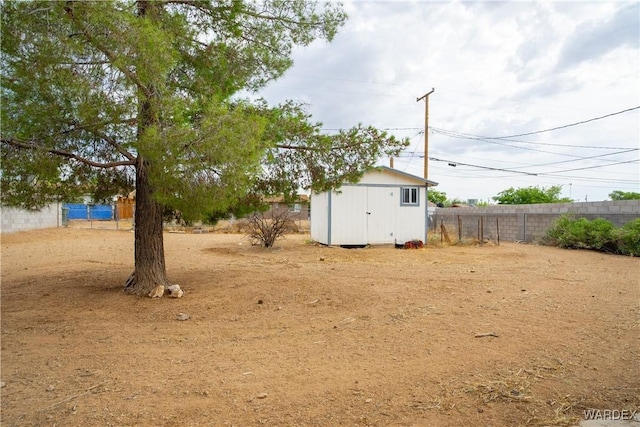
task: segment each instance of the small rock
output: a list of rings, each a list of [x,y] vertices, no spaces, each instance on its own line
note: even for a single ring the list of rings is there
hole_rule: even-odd
[[[53,385],[49,385],[46,390],[47,392],[51,392],[55,390],[55,386]]]
[[[260,393],[255,397],[258,399],[265,399],[267,397],[267,393],[263,392],[261,393]]]
[[[167,289],[169,292],[169,297],[177,298],[181,298],[183,296],[184,292],[180,287],[178,284],[174,284],[167,287]]]
[[[189,319],[191,317],[186,313],[179,313],[176,318],[177,320],[181,321],[185,321]]]
[[[160,298],[164,294],[165,288],[163,285],[159,285],[151,291],[148,295],[151,298]]]
[[[324,257],[320,257],[319,259],[320,261],[324,261],[326,259]]]
[[[369,398],[365,400],[365,403],[370,403],[373,401],[371,400],[373,399]]]
[[[6,385],[7,384],[3,381],[0,381],[0,388],[4,388]]]
[[[260,298],[257,302],[257,304],[263,304],[263,300],[261,299]]]

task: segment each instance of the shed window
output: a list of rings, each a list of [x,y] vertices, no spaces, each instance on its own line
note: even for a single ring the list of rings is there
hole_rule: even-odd
[[[401,190],[401,205],[415,205],[415,206],[419,205],[419,192],[417,187],[402,187]]]

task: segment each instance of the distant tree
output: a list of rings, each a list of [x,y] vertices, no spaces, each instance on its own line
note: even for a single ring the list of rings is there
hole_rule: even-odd
[[[428,189],[428,200],[435,204],[439,206],[444,206],[447,200],[447,197],[445,192],[437,191],[439,190]]]
[[[561,185],[557,185],[546,188],[544,187],[533,186],[516,189],[512,187],[502,191],[492,198],[494,200],[500,204],[526,204],[549,203],[557,203],[572,202],[572,199],[559,196],[562,190]]]
[[[617,190],[609,194],[609,197],[613,200],[639,200],[640,198],[640,193],[636,192],[625,192]]]
[[[449,207],[455,204],[463,204],[467,203],[458,198],[452,198],[454,199],[449,199],[445,202],[445,206]]]
[[[274,107],[233,98],[242,90],[255,91],[283,75],[292,66],[292,50],[321,38],[330,41],[347,18],[341,5],[326,2],[267,0],[258,1],[184,0],[125,0],[115,1],[0,1],[1,55],[1,203],[36,208],[74,193],[72,189],[94,182],[104,198],[111,193],[106,187],[136,185],[134,270],[124,285],[127,292],[143,296],[159,285],[170,285],[166,272],[163,239],[163,218],[167,210],[180,212],[186,221],[202,218],[207,213],[225,211],[252,192],[290,193],[300,188],[329,189],[357,179],[381,157],[396,156],[408,143],[369,126],[358,125],[333,135],[321,135],[321,123],[313,123],[301,105],[290,102]]]

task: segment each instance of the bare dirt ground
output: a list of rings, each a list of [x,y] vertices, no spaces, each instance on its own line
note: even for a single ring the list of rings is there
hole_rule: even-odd
[[[435,247],[413,250],[378,247],[351,250],[313,245],[306,235],[290,235],[271,251],[252,246],[238,234],[164,234],[169,277],[187,291],[182,299],[132,297],[120,291],[133,266],[133,234],[128,231],[62,228],[1,235],[1,425],[6,426],[230,426],[501,426],[576,425],[587,408],[637,411],[640,405],[640,259],[519,244]],[[178,313],[189,313],[189,321],[176,321]]]

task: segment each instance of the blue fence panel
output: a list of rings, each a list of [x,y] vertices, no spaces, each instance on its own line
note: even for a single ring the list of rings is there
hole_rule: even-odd
[[[113,217],[113,213],[112,206],[108,205],[92,205],[90,212],[90,219],[95,220],[111,220]]]
[[[68,209],[68,220],[81,219],[88,219],[88,210],[87,205],[83,204],[63,204],[63,207]]]
[[[73,220],[77,219],[84,220],[113,220],[113,208],[109,205],[98,205],[76,204],[72,204],[64,203],[63,208],[68,208],[68,213],[67,220]]]

